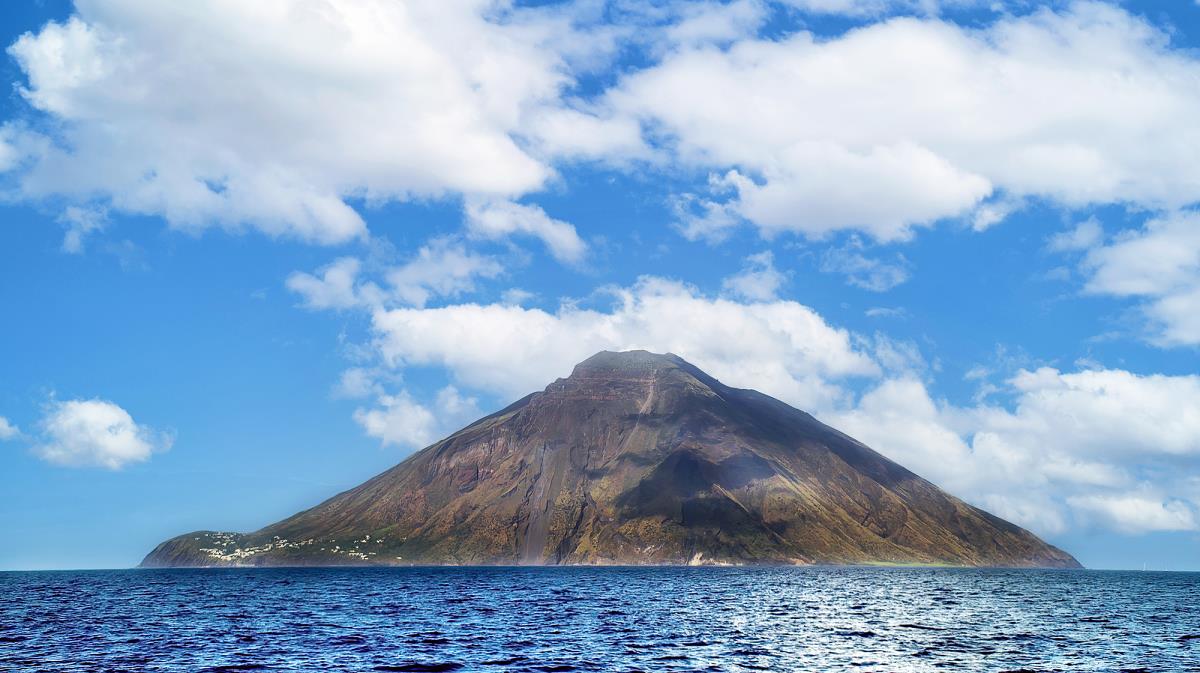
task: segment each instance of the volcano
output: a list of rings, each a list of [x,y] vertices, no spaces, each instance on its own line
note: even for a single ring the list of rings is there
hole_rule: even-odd
[[[1080,567],[1076,559],[1019,527],[964,502],[852,438],[765,393],[728,387],[677,356],[632,352],[602,352],[577,365],[571,375],[459,430],[366,482],[305,511],[253,533],[193,532],[163,542],[142,561],[145,567],[190,566],[676,564],[919,564],[1020,567]]]

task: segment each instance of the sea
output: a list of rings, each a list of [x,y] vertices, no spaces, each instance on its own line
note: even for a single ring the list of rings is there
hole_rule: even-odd
[[[225,673],[239,671],[368,672],[781,671],[829,672],[1038,671],[1200,671],[1200,573],[853,567],[734,568],[730,567],[524,567],[516,568],[360,568],[139,570],[0,573],[0,671]]]

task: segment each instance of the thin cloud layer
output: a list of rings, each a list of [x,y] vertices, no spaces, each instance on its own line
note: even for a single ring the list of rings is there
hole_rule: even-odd
[[[775,268],[773,255],[769,250],[746,257],[745,266],[741,271],[723,280],[721,289],[730,296],[750,301],[770,301],[776,299],[779,291],[787,281],[787,275]]]
[[[822,255],[819,266],[820,270],[827,273],[835,273],[844,276],[848,284],[863,289],[874,292],[884,292],[904,283],[910,278],[910,266],[903,256],[897,255],[894,261],[888,261],[864,254],[864,245],[855,236],[844,246],[828,248]]]
[[[8,420],[8,419],[0,415],[0,440],[6,440],[15,438],[21,435],[19,428]]]

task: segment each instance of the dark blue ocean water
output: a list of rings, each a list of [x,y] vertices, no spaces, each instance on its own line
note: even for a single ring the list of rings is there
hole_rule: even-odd
[[[428,569],[242,569],[0,573],[0,671],[80,671],[538,671],[1200,671],[1200,574],[1123,572],[865,568],[436,568]]]

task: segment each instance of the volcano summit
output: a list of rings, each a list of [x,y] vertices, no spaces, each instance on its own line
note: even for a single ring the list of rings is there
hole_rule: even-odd
[[[194,532],[163,542],[144,559],[142,566],[496,564],[858,564],[871,563],[1078,567],[1077,560],[1017,526],[967,504],[864,445],[804,413],[760,392],[728,387],[677,356],[635,351],[599,353],[576,366],[573,373],[428,447],[361,485],[253,534]]]

